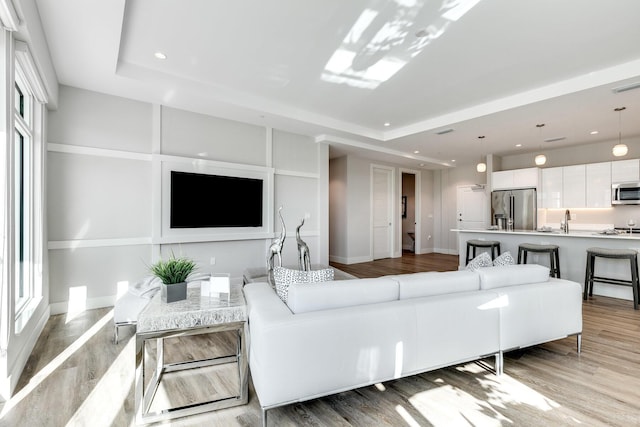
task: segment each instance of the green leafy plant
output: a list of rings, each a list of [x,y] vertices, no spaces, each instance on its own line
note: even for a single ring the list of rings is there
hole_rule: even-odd
[[[161,260],[151,266],[150,269],[151,273],[157,277],[166,285],[176,284],[178,283],[185,282],[188,276],[195,270],[196,266],[195,262],[187,258],[176,258],[173,252],[167,261]]]

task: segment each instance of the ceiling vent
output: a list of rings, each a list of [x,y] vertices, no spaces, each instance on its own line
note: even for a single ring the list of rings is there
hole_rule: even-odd
[[[446,129],[440,130],[436,132],[434,132],[438,135],[442,135],[453,132],[455,130],[452,128],[448,128]]]
[[[619,93],[631,90],[640,88],[640,82],[636,82],[630,84],[613,88],[612,87],[612,92],[617,93]]]
[[[554,142],[564,140],[567,138],[565,137],[554,137],[550,138],[544,139],[544,142]]]

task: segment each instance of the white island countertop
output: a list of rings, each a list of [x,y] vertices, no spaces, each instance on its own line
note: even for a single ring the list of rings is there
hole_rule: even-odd
[[[459,232],[480,233],[502,234],[511,235],[530,235],[539,236],[568,237],[608,239],[617,239],[640,240],[640,233],[631,234],[627,233],[613,234],[607,234],[591,230],[570,230],[569,233],[564,233],[559,230],[546,231],[528,230],[516,230],[512,231],[487,229],[452,229],[451,231]]]
[[[614,249],[633,249],[640,252],[640,234],[603,234],[595,230],[572,230],[568,233],[563,233],[556,228],[549,232],[530,230],[520,230],[508,231],[504,230],[460,229],[451,230],[458,234],[459,262],[459,268],[464,270],[466,258],[466,241],[471,239],[499,241],[502,254],[508,250],[517,261],[518,249],[519,245],[525,243],[547,245],[558,245],[559,251],[561,278],[584,284],[586,261],[586,252],[588,248],[595,247]],[[596,272],[599,276],[619,278],[628,280],[630,276],[629,260],[606,259],[600,258],[596,262]],[[594,295],[601,295],[629,300],[633,300],[632,287],[594,282]],[[529,253],[528,262],[549,266],[549,255],[540,253]]]

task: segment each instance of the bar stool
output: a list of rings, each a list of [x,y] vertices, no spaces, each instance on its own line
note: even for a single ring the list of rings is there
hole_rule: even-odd
[[[466,261],[465,265],[467,265],[472,259],[476,257],[476,248],[489,248],[492,260],[501,254],[500,247],[500,242],[497,241],[472,239],[467,241],[466,250]],[[470,248],[472,248],[472,255],[470,258]],[[497,251],[497,254],[494,254],[494,251]]]
[[[553,277],[560,278],[560,270],[558,246],[556,245],[543,245],[528,243],[519,244],[518,251],[518,255],[517,264],[527,264],[527,256],[529,252],[538,253],[548,253],[550,260],[550,276]]]
[[[587,249],[587,257],[585,279],[585,284],[583,298],[584,300],[593,295],[593,282],[599,282],[619,285],[632,286],[634,302],[634,309],[639,310],[639,305],[640,283],[638,273],[637,251],[632,249],[614,249],[594,247]],[[596,257],[612,259],[628,259],[630,263],[631,280],[627,280],[604,277],[599,276],[595,276],[595,261]]]

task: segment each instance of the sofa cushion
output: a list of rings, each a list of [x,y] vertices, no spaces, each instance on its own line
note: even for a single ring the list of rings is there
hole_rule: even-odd
[[[294,284],[289,285],[287,304],[292,312],[299,313],[376,303],[398,300],[398,283],[394,280],[383,278],[374,278],[372,279],[360,279],[336,281],[322,283]]]
[[[509,251],[506,251],[497,257],[493,262],[493,266],[515,265],[515,261],[513,257]]]
[[[479,269],[478,272],[480,279],[480,289],[490,289],[528,284],[545,282],[549,281],[549,268],[545,266],[534,264],[520,264],[513,265],[490,267]]]
[[[316,283],[330,281],[334,279],[334,272],[332,268],[329,268],[320,270],[304,271],[275,266],[273,271],[274,279],[276,286],[276,291],[279,297],[286,303],[288,298],[288,290],[291,284],[298,283]]]
[[[399,298],[402,299],[414,298],[478,290],[480,289],[480,282],[478,273],[473,271],[464,271],[436,272],[428,272],[390,276],[387,277],[397,280],[399,284]]]
[[[488,253],[483,252],[468,263],[465,270],[476,270],[481,268],[488,267],[492,266],[492,260]]]

